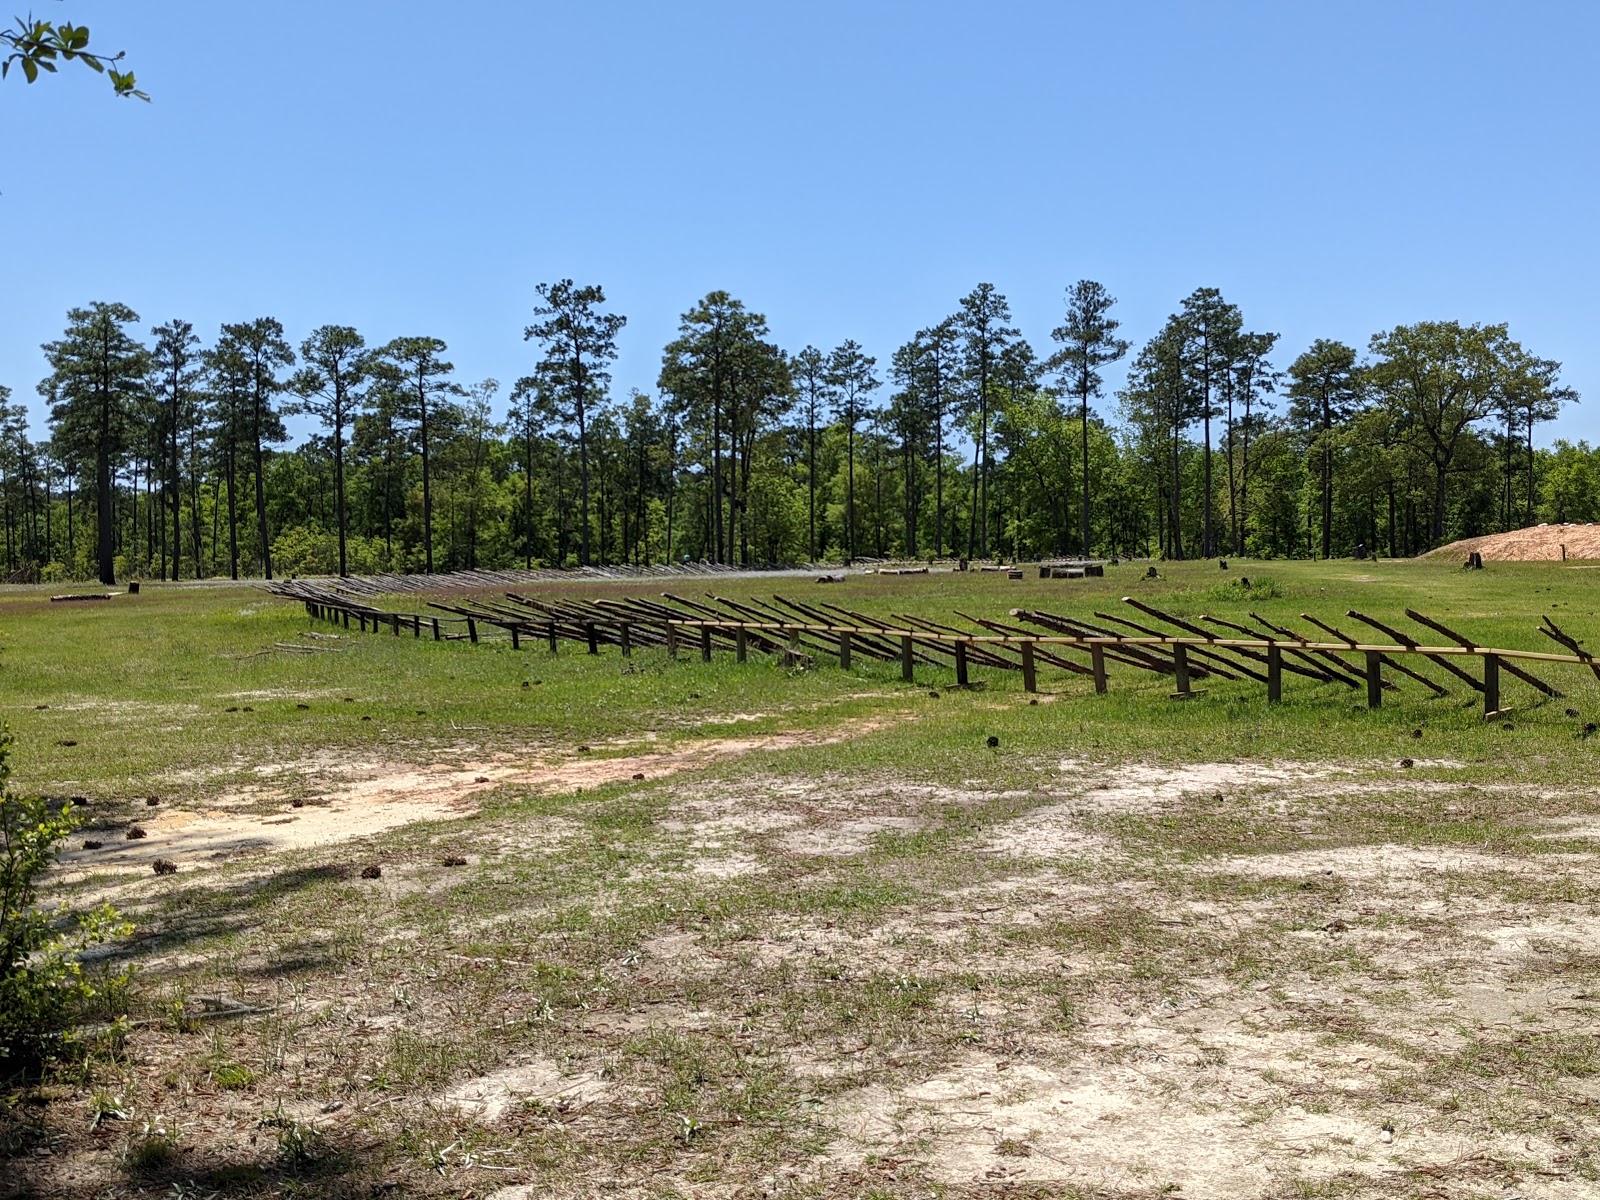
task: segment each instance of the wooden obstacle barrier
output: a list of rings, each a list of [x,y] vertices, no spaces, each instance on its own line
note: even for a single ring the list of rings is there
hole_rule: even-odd
[[[436,614],[390,612],[312,584],[293,583],[274,587],[275,593],[302,602],[311,617],[375,632],[478,643],[492,630],[520,651],[525,640],[556,653],[562,640],[579,644],[591,656],[613,646],[625,658],[640,648],[663,648],[674,658],[686,644],[698,646],[703,662],[730,651],[741,664],[760,654],[792,667],[832,658],[848,671],[861,659],[898,666],[901,679],[914,683],[918,668],[954,669],[957,686],[969,686],[974,668],[1019,672],[1025,692],[1037,692],[1041,666],[1090,677],[1096,695],[1109,690],[1111,666],[1166,676],[1174,699],[1189,700],[1204,693],[1196,684],[1208,680],[1260,682],[1270,703],[1282,703],[1286,676],[1365,691],[1367,706],[1377,709],[1403,679],[1423,685],[1434,697],[1448,696],[1451,682],[1464,683],[1482,696],[1485,717],[1502,712],[1503,680],[1512,678],[1548,698],[1563,694],[1530,669],[1537,663],[1579,665],[1600,678],[1600,661],[1546,617],[1538,631],[1561,646],[1565,653],[1481,646],[1438,620],[1408,608],[1405,617],[1449,642],[1430,646],[1398,628],[1352,609],[1346,615],[1392,640],[1364,641],[1307,613],[1300,617],[1332,640],[1319,640],[1251,612],[1252,626],[1203,614],[1191,621],[1129,596],[1123,603],[1146,620],[1100,612],[1092,619],[1025,609],[1011,610],[1012,623],[956,613],[970,628],[911,614],[892,614],[887,621],[840,606],[775,595],[770,601],[663,593],[661,598],[541,599],[509,592],[502,598],[427,602]]]

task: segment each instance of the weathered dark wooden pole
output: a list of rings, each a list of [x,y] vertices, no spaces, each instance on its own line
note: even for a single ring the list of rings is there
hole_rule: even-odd
[[[590,655],[599,655],[598,647],[597,632],[595,622],[585,622],[584,626],[587,642],[587,650]]]
[[[1282,699],[1282,678],[1283,658],[1281,648],[1274,644],[1267,648],[1267,673],[1268,677],[1267,698],[1269,703],[1280,703]]]
[[[708,663],[712,660],[712,633],[709,625],[700,625],[700,644],[702,660]]]
[[[736,662],[741,663],[747,662],[748,648],[748,632],[742,625],[735,630],[735,640]]]
[[[968,662],[968,647],[966,642],[957,640],[954,644],[954,656],[956,676],[958,686],[965,687],[969,685]]]
[[[669,658],[676,659],[678,652],[678,631],[676,626],[668,623],[665,627],[666,648]],[[552,627],[552,649],[554,643],[553,624]]]
[[[1030,640],[1021,642],[1021,664],[1025,693],[1037,693],[1037,679],[1035,657],[1035,643]]]
[[[391,617],[392,630],[394,637],[399,637],[401,625],[401,618],[399,614],[393,614]]]
[[[850,670],[852,663],[852,635],[848,632],[840,632],[838,643],[839,662],[841,670]]]
[[[438,617],[431,618],[432,630],[432,636],[434,641],[441,641],[441,633],[440,622]]]
[[[1367,689],[1367,702],[1370,709],[1381,708],[1383,684],[1381,669],[1384,656],[1380,652],[1372,651],[1365,651],[1365,674]]]
[[[343,628],[348,629],[350,624],[350,615],[348,609],[343,610],[342,619]]]
[[[478,643],[479,639],[476,620],[471,617],[466,618],[468,629],[469,641],[474,644]]]
[[[1096,694],[1105,694],[1108,686],[1105,663],[1104,647],[1097,644],[1090,647],[1091,667]]]
[[[621,653],[624,658],[631,657],[632,652],[630,624],[622,621],[619,625],[619,640]]]
[[[420,615],[414,615],[412,619],[413,633],[414,639],[420,639],[421,635],[421,619]]]
[[[550,654],[555,655],[558,651],[558,633],[556,624],[552,621],[547,623],[546,628],[546,634],[549,652]]]
[[[1484,710],[1486,718],[1494,716],[1500,709],[1500,681],[1501,659],[1497,654],[1484,655]]]
[[[1188,699],[1192,694],[1189,668],[1188,651],[1189,647],[1181,642],[1172,646],[1174,672],[1176,689],[1174,698]]]
[[[520,649],[520,637],[518,629],[514,624],[509,629],[513,651]]]
[[[901,641],[901,668],[903,681],[908,683],[913,682],[914,650],[913,641],[910,636],[902,636]]]
[[[358,613],[360,632],[365,633],[367,628],[367,621],[364,613]]]

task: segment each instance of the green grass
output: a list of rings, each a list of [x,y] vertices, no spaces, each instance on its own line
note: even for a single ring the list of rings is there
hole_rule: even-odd
[[[1397,1140],[1398,1184],[1368,1170],[1380,1148],[1362,1141],[1337,1173],[1300,1162],[1285,1111],[1332,1114],[1367,1128],[1425,1126],[1441,1105],[1495,1141],[1497,1181],[1543,1171],[1590,1178],[1551,1138],[1580,1128],[1597,1063],[1587,1040],[1600,961],[1583,945],[1600,906],[1589,837],[1548,821],[1597,816],[1595,743],[1577,735],[1600,708],[1600,688],[1585,671],[1545,669],[1568,696],[1553,703],[1506,679],[1511,729],[1485,722],[1464,686],[1441,701],[1406,683],[1374,713],[1355,691],[1288,678],[1284,705],[1267,706],[1259,684],[1208,683],[1203,697],[1174,704],[1166,681],[1115,667],[1106,697],[1077,676],[1042,671],[1043,704],[1030,705],[1016,674],[978,671],[974,690],[931,668],[906,687],[891,663],[786,671],[770,660],[562,653],[335,632],[254,589],[152,586],[106,605],[50,606],[37,591],[0,591],[0,717],[16,727],[22,784],[91,798],[96,821],[132,820],[148,795],[197,807],[265,767],[291,765],[282,793],[316,798],[329,764],[427,762],[453,752],[565,763],[673,744],[792,730],[799,743],[718,758],[687,772],[553,793],[519,783],[480,793],[469,818],[416,823],[347,843],[130,881],[84,880],[63,896],[109,886],[140,927],[120,952],[142,968],[126,1036],[0,1115],[0,1140],[36,1194],[53,1194],[46,1143],[116,1194],[365,1195],[389,1182],[421,1197],[531,1183],[554,1197],[597,1194],[604,1180],[643,1196],[693,1196],[707,1184],[811,1198],[1003,1195],[981,1169],[949,1168],[950,1122],[994,1125],[992,1169],[1033,1171],[1016,1195],[1139,1197],[1160,1194],[1171,1171],[1088,1185],[1057,1170],[1076,1155],[1120,1153],[1085,1116],[1077,1149],[990,1111],[1022,1068],[1116,1091],[1120,1145],[1153,1135],[1126,1080],[1145,1079],[1167,1113],[1212,1112],[1215,1135],[1278,1172],[1260,1194],[1380,1196],[1465,1173],[1419,1141]],[[1303,610],[1345,627],[1351,606],[1395,624],[1414,606],[1483,643],[1542,649],[1534,627],[1545,612],[1581,638],[1600,630],[1587,574],[1550,563],[1466,573],[1438,563],[1236,563],[1226,580],[1214,565],[1112,568],[1106,580],[1012,582],[994,575],[859,578],[822,590],[803,580],[716,580],[719,595],[794,593],[881,616],[1115,611],[1125,593],[1191,619],[1204,612],[1247,623],[1249,608],[1296,627]],[[462,1081],[532,1060],[593,1088],[526,1098],[492,1126],[474,1123],[439,1100]],[[1288,782],[1221,781],[1147,804],[1100,804],[1095,783],[1125,784],[1129,765],[1290,764]],[[853,1107],[879,1102],[898,1131],[854,1158],[839,1139]],[[197,1022],[191,997],[233,996],[268,1011],[238,1021]],[[997,854],[996,835],[1054,821],[1081,839],[1058,849],[1036,832]],[[584,585],[579,595],[640,594],[642,585]],[[749,860],[747,874],[706,872],[725,856]],[[126,1111],[86,1134],[85,1111]],[[255,653],[294,640],[334,650]]]
[[[18,768],[25,782],[112,794],[159,786],[182,799],[187,784],[163,777],[198,768],[238,771],[323,750],[423,757],[446,744],[507,744],[561,756],[581,745],[651,735],[672,738],[834,726],[851,717],[910,706],[920,719],[911,736],[855,740],[839,756],[898,765],[946,745],[955,730],[986,722],[1025,749],[1064,742],[1085,757],[1386,755],[1404,750],[1411,728],[1427,729],[1416,757],[1502,755],[1514,744],[1524,772],[1551,772],[1579,729],[1563,710],[1600,711],[1600,690],[1587,672],[1564,666],[1543,670],[1572,700],[1549,704],[1514,680],[1503,685],[1516,736],[1482,727],[1470,689],[1453,682],[1451,698],[1434,700],[1408,680],[1373,714],[1356,691],[1288,676],[1285,705],[1269,710],[1259,684],[1208,681],[1203,699],[1182,707],[1164,702],[1167,680],[1113,665],[1110,695],[1094,698],[1082,677],[1042,671],[1040,686],[1058,702],[1023,713],[1016,673],[974,671],[986,689],[966,696],[950,691],[952,672],[919,668],[917,687],[903,686],[893,665],[859,662],[849,674],[825,661],[810,671],[787,671],[759,656],[741,668],[723,655],[707,667],[690,653],[673,662],[654,650],[624,662],[613,650],[592,659],[568,642],[557,656],[496,641],[476,646],[354,633],[333,642],[300,636],[333,630],[253,588],[150,586],[139,595],[100,604],[51,605],[38,589],[0,590],[0,716],[18,732]],[[794,593],[887,618],[902,610],[949,621],[956,610],[1001,619],[1015,606],[1078,614],[1122,609],[1118,597],[1130,594],[1190,620],[1206,612],[1251,625],[1249,609],[1299,628],[1304,610],[1351,632],[1363,628],[1342,615],[1352,606],[1398,626],[1408,605],[1447,621],[1480,643],[1547,650],[1534,628],[1546,612],[1580,638],[1600,627],[1589,573],[1552,564],[1501,565],[1470,574],[1437,562],[1271,563],[1271,600],[1244,596],[1235,579],[1261,566],[1237,561],[1220,585],[1215,565],[1168,564],[1155,582],[1133,566],[1111,567],[1105,580],[1012,582],[996,575],[863,577],[820,591],[803,579],[716,581],[717,592],[736,597]],[[647,585],[609,584],[561,589],[586,595],[639,594]],[[275,643],[296,641],[329,649],[304,655],[274,650]],[[944,688],[942,704],[927,699],[926,686]],[[728,725],[732,713],[757,718]]]

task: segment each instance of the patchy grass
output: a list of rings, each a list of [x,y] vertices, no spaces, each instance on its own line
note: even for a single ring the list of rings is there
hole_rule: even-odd
[[[157,877],[142,860],[76,850],[58,894],[112,898],[139,926],[117,955],[138,966],[129,1028],[50,1077],[13,1088],[0,1115],[0,1196],[930,1196],[1588,1196],[1600,1183],[1589,1142],[1600,1091],[1596,768],[1581,726],[1600,706],[1593,678],[1551,673],[1569,697],[1542,705],[1507,681],[1514,729],[1484,725],[1466,694],[1435,702],[1408,685],[1374,714],[1352,692],[1295,681],[1274,709],[1248,684],[1217,684],[1188,705],[1114,669],[1111,694],[1096,698],[1078,677],[1046,675],[1046,703],[1030,706],[1012,675],[963,692],[936,670],[908,689],[888,665],[786,672],[773,665],[544,653],[376,636],[316,640],[302,612],[246,590],[156,587],[101,607],[46,606],[28,591],[0,594],[0,660],[25,783],[80,796],[107,846],[135,819],[180,871]],[[1410,603],[1487,642],[1530,646],[1540,612],[1591,635],[1593,600],[1558,564],[1464,574],[1433,564],[1271,564],[1274,599],[1232,599],[1214,564],[1069,582],[944,576],[853,579],[828,598],[865,612],[1002,615],[1013,605],[1086,613],[1130,592],[1182,614],[1339,617],[1350,606],[1389,620]],[[203,853],[178,812],[256,832]],[[335,816],[348,824],[337,839],[279,836]],[[240,657],[295,639],[332,649]],[[718,582],[726,594],[772,592],[759,580]]]

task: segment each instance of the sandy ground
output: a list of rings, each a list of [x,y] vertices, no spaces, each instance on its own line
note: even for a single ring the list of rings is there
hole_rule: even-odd
[[[1470,553],[1479,552],[1486,561],[1535,561],[1600,560],[1600,524],[1542,524],[1524,529],[1456,541],[1431,552],[1426,556],[1465,560]]]
[[[653,1088],[613,1071],[644,1038],[722,1039],[781,1059],[808,1090],[790,1119],[813,1129],[812,1149],[757,1180],[644,1159],[607,1180],[606,1194],[705,1198],[862,1195],[880,1178],[888,1195],[1185,1197],[1189,1200],[1274,1200],[1285,1196],[1589,1198],[1600,1193],[1585,1157],[1600,1125],[1600,1077],[1582,1070],[1546,1083],[1517,1074],[1515,1051],[1529,1039],[1593,1039],[1600,998],[1589,971],[1600,937],[1595,888],[1600,820],[1586,814],[1537,827],[1567,848],[1544,854],[1497,853],[1485,845],[1353,844],[1149,862],[1109,832],[1117,820],[1181,818],[1218,803],[1267,825],[1362,795],[1387,795],[1465,810],[1496,789],[1460,763],[1428,762],[1430,778],[1397,777],[1388,763],[1102,764],[1048,761],[1029,791],[998,791],[980,778],[942,787],[896,779],[747,775],[664,792],[637,884],[683,869],[714,884],[792,871],[797,861],[826,874],[973,805],[1015,805],[1017,815],[987,825],[951,852],[1000,869],[855,922],[754,920],[731,942],[694,924],[656,928],[618,961],[597,965],[613,981],[643,980],[634,1002],[552,1017],[551,1053],[514,1052],[484,1071],[417,1094],[359,1091],[335,1109],[304,1101],[294,1111],[333,1137],[366,1121],[442,1121],[455,1131],[523,1129],[533,1113],[576,1143],[600,1146],[657,1120]],[[655,753],[544,762],[468,761],[424,767],[345,762],[327,808],[266,817],[219,810],[154,815],[146,842],[106,847],[101,856],[136,871],[162,853],[191,869],[215,854],[274,854],[338,842],[412,821],[467,815],[486,791],[509,783],[551,793],[639,775],[654,780],[749,752],[816,741],[815,734],[711,740]],[[799,1038],[753,1001],[771,987],[852,988],[873,978],[936,996],[897,1041],[839,1027]],[[295,1003],[366,1036],[443,1035],[458,1018],[331,978],[296,991]],[[501,1200],[597,1194],[598,1177],[531,1178],[477,1175],[474,1194]],[[563,853],[549,827],[509,821],[475,835],[502,838],[510,861]],[[426,884],[427,867],[406,867],[375,883],[397,902]],[[1144,980],[1135,951],[1185,963],[1182,974]],[[1238,964],[1260,955],[1255,976]]]
[[[256,769],[261,783],[241,789],[217,789],[206,808],[157,808],[113,829],[87,832],[86,838],[102,845],[85,849],[81,837],[59,859],[64,881],[72,882],[90,875],[146,875],[158,858],[173,863],[182,871],[212,867],[239,857],[312,848],[359,839],[417,822],[465,818],[477,811],[482,796],[506,786],[552,795],[626,781],[656,780],[755,752],[839,742],[878,727],[881,722],[862,720],[826,734],[787,733],[706,739],[667,749],[630,754],[583,753],[573,757],[537,761],[505,755],[475,758],[469,752],[448,754],[430,765],[321,756]],[[334,780],[319,798],[294,805],[275,778],[310,776]],[[146,835],[129,841],[126,829],[135,824]],[[193,771],[183,781],[195,783]]]

